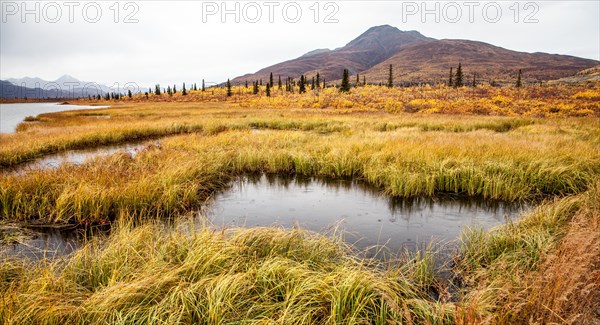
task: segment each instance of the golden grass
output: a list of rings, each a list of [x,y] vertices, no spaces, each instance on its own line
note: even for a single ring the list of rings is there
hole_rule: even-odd
[[[32,264],[4,259],[0,265],[0,320],[8,324],[131,323],[295,323],[319,324],[392,323],[440,324],[465,323],[588,323],[596,321],[593,308],[598,296],[598,229],[600,157],[600,124],[597,117],[556,119],[391,113],[367,107],[347,109],[285,109],[245,108],[232,103],[159,102],[139,103],[132,101],[121,107],[90,111],[75,111],[40,115],[38,124],[23,124],[15,134],[0,135],[0,166],[10,166],[51,152],[158,137],[161,144],[149,147],[133,158],[123,153],[95,159],[79,166],[66,166],[19,175],[0,173],[0,218],[6,221],[90,224],[111,220],[115,225],[109,239],[95,238],[69,258]],[[465,285],[454,289],[440,282],[430,253],[390,266],[356,258],[353,251],[337,237],[329,238],[297,229],[254,228],[217,231],[208,227],[184,224],[174,229],[158,223],[155,218],[176,218],[196,208],[238,174],[257,172],[360,179],[379,187],[384,194],[401,197],[432,196],[447,192],[487,199],[512,201],[545,199],[545,203],[519,221],[488,232],[476,231],[465,233],[463,247],[454,270]],[[429,293],[433,290],[456,289],[457,299],[450,301],[444,293],[437,300]],[[596,105],[587,94],[568,97]],[[576,90],[561,89],[556,99]],[[136,228],[124,220],[135,220]],[[111,117],[98,119],[97,114]]]
[[[355,113],[339,114],[334,111],[288,111],[232,109],[228,107],[203,109],[183,103],[162,108],[146,104],[131,110],[102,110],[94,113],[113,114],[112,128],[103,133],[94,126],[68,126],[82,118],[82,112],[69,112],[50,115],[52,121],[12,135],[14,143],[37,141],[43,146],[61,140],[37,137],[37,128],[54,130],[64,123],[66,133],[76,138],[79,128],[90,128],[106,137],[120,137],[121,128],[134,131],[146,119],[171,122],[176,119],[199,130],[195,133],[163,138],[158,146],[152,146],[133,158],[123,154],[102,158],[81,166],[64,166],[55,170],[36,171],[20,176],[0,174],[0,216],[6,219],[31,220],[61,223],[70,222],[83,223],[114,218],[123,208],[136,216],[171,217],[196,207],[237,174],[263,172],[339,178],[359,178],[380,188],[387,195],[399,197],[434,196],[440,193],[455,193],[469,196],[510,201],[539,199],[551,195],[564,195],[583,192],[600,171],[600,152],[595,121],[498,118],[395,115],[376,113]],[[5,156],[18,155],[21,147],[4,150]],[[128,121],[132,116],[147,115],[135,124]]]

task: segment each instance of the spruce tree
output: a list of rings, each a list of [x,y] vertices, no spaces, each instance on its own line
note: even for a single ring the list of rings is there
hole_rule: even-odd
[[[177,85],[174,85],[173,90],[174,95],[176,92],[177,94],[176,86]]]
[[[391,63],[389,67],[389,72],[387,86],[388,88],[392,88],[393,86],[393,68]]]
[[[230,97],[232,96],[232,92],[230,80],[229,78],[227,81],[227,96]]]
[[[273,87],[274,84],[273,79],[273,74],[271,71],[269,79],[269,83],[270,87]]]
[[[476,73],[473,74],[472,87],[476,87]]]
[[[160,85],[158,84],[156,84],[155,87],[155,95],[161,95]]]
[[[201,91],[203,91],[204,93],[205,89],[205,83],[203,78],[202,80]]]
[[[451,66],[450,71],[448,82],[448,86],[451,87],[453,86],[453,69]]]
[[[301,75],[299,85],[299,93],[305,93],[306,91],[306,81],[304,75]]]
[[[186,86],[185,88],[185,83],[183,83],[182,91],[182,95],[185,96],[187,95]]]
[[[522,71],[520,68],[518,72],[518,77],[516,83],[516,87],[519,88],[522,86]]]
[[[350,88],[349,79],[349,73],[348,69],[344,69],[343,74],[343,76],[339,92],[349,92]]]
[[[167,94],[170,96],[172,96],[173,93],[170,86],[168,86],[167,89]]]
[[[461,63],[459,63],[456,73],[454,85],[456,87],[462,87],[463,85],[463,75]]]
[[[268,83],[266,87],[266,96],[269,97],[271,96],[271,91],[270,93],[271,87],[270,83]]]
[[[359,87],[360,83],[360,78],[358,73],[357,72],[356,78],[355,87]]]
[[[128,91],[128,97],[131,98],[132,98],[132,93],[130,89]]]
[[[366,76],[363,75],[363,86],[366,86]]]
[[[281,77],[279,74],[278,79],[278,89],[281,90],[282,88],[282,84]]]
[[[315,88],[315,78],[313,75],[311,83],[311,90],[314,90]]]
[[[316,79],[315,81],[316,85],[315,85],[318,90],[320,87],[320,75],[318,72],[316,75]]]
[[[259,93],[259,86],[258,81],[255,81],[253,84],[253,94],[255,95]]]

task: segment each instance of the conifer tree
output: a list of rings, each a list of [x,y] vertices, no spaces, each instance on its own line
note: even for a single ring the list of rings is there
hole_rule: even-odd
[[[255,81],[253,84],[253,94],[255,95],[259,93],[259,86],[258,81]]]
[[[518,72],[518,77],[516,83],[516,87],[519,88],[522,86],[522,71],[520,68]]]
[[[232,92],[230,80],[229,78],[227,81],[227,96],[230,97],[232,96]]]
[[[453,86],[453,69],[451,66],[450,71],[448,82],[448,86],[451,87]]]
[[[186,86],[185,88],[185,83],[183,83],[182,91],[182,95],[185,96],[187,95]]]
[[[278,89],[281,90],[282,88],[281,74],[280,76],[279,74],[278,79]]]
[[[146,92],[144,94],[147,100],[149,98],[149,94],[150,93]],[[99,98],[99,95],[98,96]]]
[[[454,85],[456,87],[462,87],[463,85],[463,75],[461,63],[459,63],[456,73]]]
[[[388,88],[392,88],[393,86],[393,68],[391,63],[389,67],[389,72],[387,86]]]
[[[360,83],[360,78],[358,73],[357,72],[356,78],[355,87],[359,87]]]
[[[132,98],[132,93],[130,89],[128,89],[128,97],[131,98]]]
[[[363,86],[366,86],[366,76],[363,75]]]
[[[167,94],[170,96],[172,96],[173,93],[170,86],[168,86],[167,89]]]
[[[270,83],[268,83],[266,87],[266,96],[269,97],[271,96],[271,91],[270,93],[271,87]]]
[[[315,85],[318,90],[320,87],[320,75],[317,71],[316,78],[315,83],[316,83]]]
[[[155,87],[155,95],[161,95],[160,85],[158,84],[156,84]]]
[[[349,73],[348,69],[344,69],[343,74],[343,76],[339,92],[347,92],[350,90],[349,77]]]
[[[273,74],[271,71],[269,78],[269,83],[270,87],[273,87],[274,84],[273,79]]]
[[[473,74],[472,87],[476,87],[476,73]]]
[[[313,75],[311,82],[311,90],[314,90],[315,88],[315,78]]]
[[[299,85],[299,93],[302,93],[306,92],[305,83],[306,83],[304,75],[301,75]]]
[[[201,91],[203,91],[204,93],[205,89],[205,83],[203,78],[202,80]]]
[[[177,93],[176,86],[175,84],[173,87],[173,92],[174,94]]]

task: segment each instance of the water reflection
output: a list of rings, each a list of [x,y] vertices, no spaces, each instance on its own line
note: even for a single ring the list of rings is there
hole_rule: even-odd
[[[488,229],[515,218],[527,208],[525,205],[464,198],[457,196],[445,196],[432,199],[403,199],[384,197],[379,189],[358,181],[322,179],[295,177],[283,177],[275,175],[252,175],[238,178],[229,189],[216,195],[213,203],[200,212],[216,225],[228,227],[233,226],[269,226],[273,225],[287,227],[298,226],[320,232],[328,232],[334,226],[342,227],[346,231],[345,240],[362,249],[383,244],[392,252],[397,252],[407,248],[411,250],[428,245],[432,240],[445,242],[457,239],[465,226]]]
[[[146,148],[150,144],[132,143],[110,146],[105,146],[91,149],[77,150],[71,150],[54,154],[48,155],[32,161],[24,163],[12,168],[0,169],[0,172],[8,172],[6,173],[21,175],[33,171],[47,169],[54,169],[65,163],[78,165],[83,163],[87,160],[102,156],[108,156],[119,152],[128,154],[132,157],[134,157],[141,151]],[[159,144],[157,141],[157,147]]]

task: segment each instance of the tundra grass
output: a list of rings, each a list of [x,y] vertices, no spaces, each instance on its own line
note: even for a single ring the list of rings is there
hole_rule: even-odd
[[[114,144],[128,141],[128,135],[150,129],[163,138],[134,157],[124,154],[96,158],[85,163],[15,175],[8,170],[0,174],[0,218],[5,222],[73,223],[78,224],[101,223],[108,219],[114,222],[113,234],[107,239],[96,238],[66,259],[34,264],[5,260],[0,263],[0,319],[5,323],[316,323],[320,324],[389,323],[594,323],[598,297],[598,232],[600,156],[599,119],[553,119],[425,115],[339,110],[278,110],[241,108],[225,104],[185,103],[142,103],[128,107],[89,111],[75,111],[40,115],[40,122],[20,126],[16,134],[0,135],[0,157],[10,165],[47,152],[103,144],[93,139],[107,139]],[[269,173],[360,179],[377,187],[386,195],[399,197],[430,196],[446,193],[507,201],[544,200],[544,204],[518,222],[488,232],[468,231],[455,270],[463,284],[456,288],[441,286],[429,254],[394,265],[373,265],[373,261],[362,260],[337,237],[325,237],[304,231],[266,228],[218,230],[198,226],[167,228],[151,220],[181,216],[201,205],[238,174]],[[124,223],[123,214],[139,223],[138,228]],[[433,286],[439,293],[434,297],[430,295]],[[97,119],[99,113],[111,118]]]
[[[340,236],[327,237],[300,229],[261,228],[217,230],[185,221],[174,227],[152,222],[135,227],[121,219],[108,239],[94,238],[67,259],[26,264],[22,261],[3,261],[0,267],[0,318],[7,324],[78,324],[82,323],[231,324],[364,324],[479,324],[568,323],[591,324],[598,320],[595,310],[600,291],[598,282],[600,190],[597,185],[584,193],[549,202],[525,216],[518,224],[499,227],[489,234],[473,233],[465,234],[465,249],[457,261],[466,285],[458,287],[455,300],[445,295],[431,296],[431,283],[439,280],[432,271],[432,256],[428,254],[387,264],[358,259]]]
[[[65,165],[55,170],[34,171],[23,175],[4,174],[0,176],[0,215],[3,219],[52,223],[92,223],[102,219],[114,219],[123,208],[138,217],[172,217],[198,207],[216,191],[222,188],[236,175],[247,173],[295,174],[331,178],[357,178],[374,185],[387,195],[397,197],[432,197],[442,193],[452,193],[488,199],[511,201],[535,200],[584,192],[600,172],[600,150],[598,145],[598,131],[594,123],[580,120],[520,122],[500,121],[522,125],[511,130],[482,128],[476,126],[495,124],[495,120],[391,116],[383,114],[348,114],[289,112],[285,115],[271,111],[247,111],[245,117],[226,109],[197,112],[203,131],[163,138],[158,146],[151,146],[133,158],[124,153],[97,159],[80,166]],[[425,130],[421,127],[409,127],[381,132],[381,124],[407,123],[411,120],[421,125],[435,124],[443,125],[448,129]],[[465,128],[463,132],[456,132],[457,127]]]

